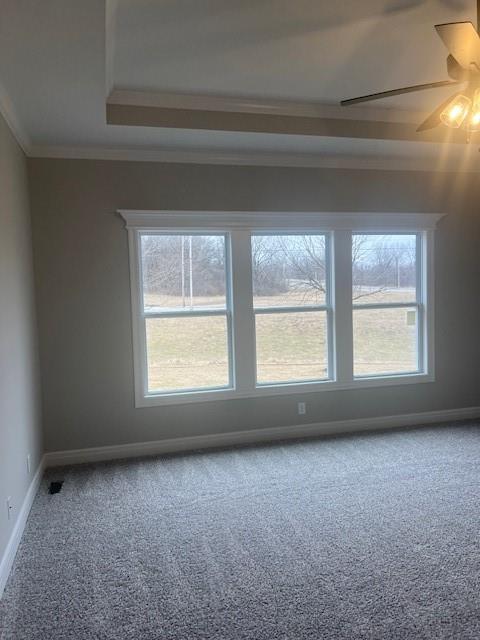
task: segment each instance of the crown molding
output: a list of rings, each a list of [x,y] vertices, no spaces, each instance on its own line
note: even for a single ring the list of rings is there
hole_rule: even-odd
[[[424,120],[425,114],[403,110],[396,110],[371,107],[354,107],[316,102],[276,100],[245,96],[228,96],[224,95],[164,93],[115,88],[111,93],[106,102],[107,125],[239,132],[328,137],[435,143],[465,144],[466,139],[464,130],[441,127],[419,132],[416,125]]]
[[[0,112],[16,140],[26,155],[29,155],[31,144],[30,138],[22,124],[19,118],[12,102],[3,84],[0,81]]]
[[[30,148],[27,155],[32,158],[147,162],[241,166],[285,167],[393,171],[475,173],[480,172],[480,161],[474,156],[467,162],[460,162],[455,158],[439,161],[438,157],[424,158],[415,157],[323,155],[310,153],[291,153],[222,151],[207,149],[129,148],[90,147],[39,146]]]
[[[219,110],[187,108],[183,106],[179,108],[160,106],[146,106],[106,103],[107,124],[112,125],[197,130],[239,132],[324,137],[440,143],[446,142],[460,144],[465,144],[465,136],[463,130],[443,128],[417,132],[415,123],[390,121],[295,115],[279,113],[264,113],[253,110]]]
[[[367,106],[354,106],[348,107],[337,104],[308,101],[300,101],[206,94],[193,94],[113,88],[107,100],[107,105],[121,105],[137,107],[144,107],[238,113],[242,113],[313,118],[329,118],[345,120],[361,120],[397,123],[405,123],[418,124],[428,115],[424,112]]]
[[[240,228],[271,229],[273,224],[276,228],[289,229],[307,228],[316,229],[342,229],[359,231],[379,229],[393,231],[421,231],[434,230],[445,213],[423,213],[401,212],[392,213],[350,212],[343,211],[333,212],[320,211],[315,212],[240,211],[160,210],[132,210],[120,209],[116,211],[123,217],[127,229],[149,230],[157,227],[168,228],[203,228],[207,229]]]

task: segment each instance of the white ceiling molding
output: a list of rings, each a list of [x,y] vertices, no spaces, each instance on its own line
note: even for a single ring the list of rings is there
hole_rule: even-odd
[[[394,112],[383,110],[375,115],[383,119],[372,119],[373,110],[368,118],[362,117],[368,110],[311,102],[291,102],[241,96],[235,97],[204,94],[179,94],[138,91],[126,91],[114,90],[106,102],[107,125],[164,129],[200,130],[265,134],[298,135],[313,137],[353,138],[358,139],[460,144],[464,146],[466,139],[463,130],[441,127],[417,132],[417,123],[423,121],[423,116]],[[407,121],[398,119],[403,116],[407,117]]]
[[[188,150],[152,148],[116,148],[51,146],[49,147],[32,147],[27,155],[33,158],[43,158],[128,161],[135,161],[188,164],[205,164],[239,166],[292,167],[338,169],[437,172],[476,173],[480,171],[480,160],[474,155],[466,163],[454,158],[439,162],[436,157],[418,157],[322,155],[309,153],[236,152],[194,149]]]
[[[315,118],[329,118],[349,120],[360,120],[419,124],[428,114],[422,112],[364,106],[343,107],[338,104],[327,104],[315,102],[276,100],[253,97],[189,94],[133,90],[114,88],[107,99],[107,104],[146,107],[151,107],[237,113],[253,113],[267,115],[278,115]]]
[[[0,112],[5,120],[16,140],[24,152],[28,155],[30,147],[30,139],[27,133],[19,119],[13,104],[4,87],[0,81]]]
[[[148,106],[106,101],[107,125],[163,129],[174,129],[261,134],[299,135],[313,137],[351,138],[370,140],[384,140],[418,142],[465,144],[465,133],[458,129],[440,128],[418,132],[414,123],[406,122],[371,120],[303,115],[303,107],[308,110],[307,106],[298,104],[296,108],[300,111],[301,116],[282,112],[290,110],[284,106],[279,107],[256,100],[250,105],[242,99],[229,102],[227,110],[222,110],[223,98],[202,96],[189,96],[186,100],[187,107],[179,101],[180,106]],[[208,108],[196,108],[197,100],[199,106],[204,103]]]
[[[364,230],[378,230],[401,231],[408,230],[413,231],[434,230],[445,213],[418,213],[404,212],[400,213],[368,212],[296,212],[258,211],[222,211],[146,210],[121,210],[117,211],[125,221],[127,229],[178,228],[194,228],[199,227],[212,229],[245,227],[259,229],[270,228],[274,225],[285,229],[298,228],[344,229],[357,231]]]

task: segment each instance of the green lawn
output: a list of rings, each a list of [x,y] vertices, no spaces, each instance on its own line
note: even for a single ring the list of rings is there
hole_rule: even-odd
[[[150,391],[228,385],[227,342],[226,322],[223,317],[180,318],[151,319],[147,320],[148,370]],[[326,377],[327,351],[326,320],[324,311],[275,315],[256,314],[258,378],[259,382],[319,379]],[[354,333],[355,371],[356,375],[412,371],[416,369],[416,327],[406,309],[359,310],[354,312]],[[405,298],[405,293],[394,291],[375,294],[375,303],[382,299],[391,301]],[[264,305],[285,304],[285,294],[279,300],[273,297],[261,299]],[[168,306],[181,306],[181,300],[169,298]],[[159,304],[160,300],[150,297],[148,304]],[[211,297],[207,303],[214,304],[221,302]],[[205,304],[208,300],[204,299],[199,304]],[[365,298],[361,302],[371,301]]]

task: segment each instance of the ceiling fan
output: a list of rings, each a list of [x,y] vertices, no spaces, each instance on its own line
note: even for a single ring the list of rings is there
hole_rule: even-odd
[[[447,72],[451,80],[416,85],[367,95],[341,101],[341,105],[346,106],[402,94],[449,86],[464,85],[463,89],[455,93],[437,107],[417,128],[418,132],[434,128],[441,124],[454,128],[463,128],[467,133],[467,141],[471,132],[480,131],[480,0],[477,0],[477,30],[471,22],[458,22],[435,25],[435,29],[449,52],[447,59]]]

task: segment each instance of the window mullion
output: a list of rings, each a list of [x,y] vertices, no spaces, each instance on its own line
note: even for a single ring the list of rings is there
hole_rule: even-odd
[[[431,230],[421,234],[417,251],[417,256],[420,256],[420,265],[417,272],[419,280],[421,284],[421,294],[419,298],[420,309],[419,316],[419,329],[422,333],[421,354],[422,358],[423,372],[432,374],[434,370],[435,359],[434,342],[434,320],[433,316],[434,302],[434,282],[433,278],[434,268],[434,232]]]
[[[333,313],[334,353],[335,379],[340,382],[347,383],[352,382],[353,378],[353,328],[352,305],[352,233],[347,230],[335,230],[334,235],[333,258]]]
[[[231,233],[231,258],[232,262],[231,277],[231,291],[233,322],[233,354],[235,386],[239,392],[252,392],[255,388],[256,371],[255,340],[255,324],[253,306],[252,271],[252,265],[250,231],[246,229],[234,229]]]
[[[301,312],[307,313],[311,312],[328,311],[329,307],[326,305],[312,306],[300,305],[295,306],[288,306],[280,307],[282,306],[274,307],[276,306],[268,307],[257,307],[253,310],[255,314],[262,314],[266,315],[270,314],[293,313],[297,313]]]
[[[144,305],[143,298],[142,271],[140,236],[139,230],[133,229],[129,229],[128,233],[129,247],[132,318],[134,369],[135,399],[136,406],[140,406],[141,399],[145,397],[147,393],[147,366],[146,343],[146,333],[145,318],[143,314]]]
[[[176,318],[199,317],[225,316],[229,313],[227,308],[219,309],[196,309],[193,307],[192,309],[184,310],[183,309],[168,311],[152,312],[148,311],[143,313],[143,315],[146,319],[150,318],[154,319],[159,318]]]
[[[357,303],[353,304],[353,309],[364,309],[368,310],[383,309],[390,309],[403,308],[416,307],[420,304],[416,300],[411,302],[402,302],[380,303]]]

